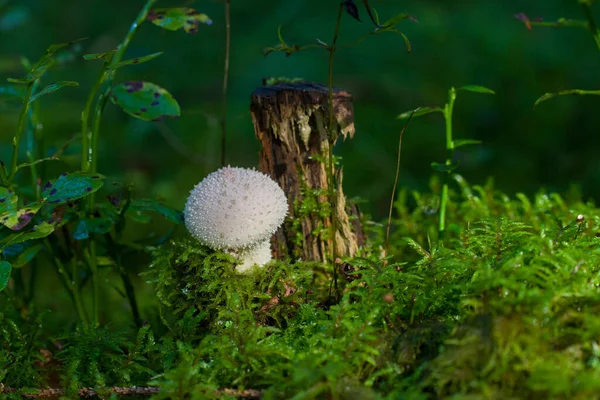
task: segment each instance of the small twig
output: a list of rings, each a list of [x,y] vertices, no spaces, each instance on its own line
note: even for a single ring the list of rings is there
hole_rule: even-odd
[[[397,185],[399,177],[402,142],[403,135],[407,127],[415,112],[419,110],[422,107],[419,107],[412,111],[409,117],[406,121],[400,133],[399,138],[398,154],[397,159],[396,173],[390,203],[389,212],[386,230],[386,236],[384,248],[385,253],[387,256],[389,241],[390,231],[392,215],[393,211],[393,207]]]
[[[151,396],[160,392],[162,388],[149,386],[145,387],[114,387],[99,391],[93,388],[83,388],[79,390],[79,396],[83,398],[90,398],[108,394],[114,394],[120,396]],[[230,396],[249,399],[260,399],[262,395],[261,391],[251,389],[241,390],[227,388],[216,391],[217,396],[223,394]],[[41,389],[34,393],[21,394],[21,396],[27,399],[56,398],[65,395],[64,389],[48,388],[50,389]],[[4,386],[0,382],[0,394],[5,393],[15,393],[19,394],[20,390]]]

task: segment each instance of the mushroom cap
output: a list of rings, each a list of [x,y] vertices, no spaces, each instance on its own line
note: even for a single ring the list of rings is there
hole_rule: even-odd
[[[186,227],[194,237],[204,244],[214,249],[243,249],[251,247],[270,238],[283,222],[288,210],[287,200],[285,194],[278,184],[265,174],[255,170],[233,167],[224,167],[210,174],[192,189],[185,205],[184,214]]]

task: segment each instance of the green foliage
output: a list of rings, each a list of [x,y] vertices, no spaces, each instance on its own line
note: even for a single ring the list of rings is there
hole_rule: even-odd
[[[112,102],[120,107],[128,114],[134,117],[147,121],[159,121],[167,117],[178,117],[180,114],[180,107],[174,98],[164,89],[152,83],[145,82],[132,81],[116,85],[112,88],[110,97]]]

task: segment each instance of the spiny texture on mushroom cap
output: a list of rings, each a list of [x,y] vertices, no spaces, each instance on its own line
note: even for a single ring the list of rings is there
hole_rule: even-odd
[[[224,167],[210,174],[191,191],[185,206],[184,213],[186,226],[192,235],[202,243],[214,249],[242,249],[250,247],[270,238],[282,223],[288,211],[287,199],[283,191],[274,180],[259,171],[234,167]]]

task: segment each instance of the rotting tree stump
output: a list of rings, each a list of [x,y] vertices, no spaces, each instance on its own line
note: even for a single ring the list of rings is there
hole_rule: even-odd
[[[258,88],[251,96],[251,113],[256,135],[262,146],[259,156],[259,170],[271,176],[282,188],[287,196],[290,211],[285,223],[274,235],[273,255],[278,258],[288,256],[308,261],[327,261],[332,253],[330,201],[328,197],[327,156],[329,147],[328,132],[332,132],[334,139],[353,137],[355,132],[352,96],[346,91],[334,88],[333,101],[335,125],[329,130],[329,111],[328,88],[322,85],[306,82],[293,83],[279,83]],[[335,170],[337,187],[336,194],[336,257],[352,256],[363,243],[363,232],[360,224],[358,207],[347,203],[342,190],[342,168]]]

